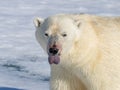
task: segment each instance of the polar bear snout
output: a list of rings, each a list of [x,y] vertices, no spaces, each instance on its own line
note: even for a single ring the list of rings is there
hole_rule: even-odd
[[[60,60],[61,47],[59,45],[53,44],[55,45],[48,45],[47,52],[48,50],[48,58],[49,64],[59,64]]]
[[[55,48],[50,48],[49,51],[50,54],[56,55],[58,53],[59,49]]]
[[[47,50],[48,48],[47,52],[48,50],[48,55],[60,55],[61,49],[61,45],[57,44],[52,44],[54,45],[48,45],[48,46]]]

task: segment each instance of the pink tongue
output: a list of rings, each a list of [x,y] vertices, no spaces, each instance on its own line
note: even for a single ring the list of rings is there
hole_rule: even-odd
[[[52,56],[54,55],[49,55],[48,59],[49,63],[50,64],[54,64],[52,63],[57,64],[60,62],[60,57],[58,55]]]

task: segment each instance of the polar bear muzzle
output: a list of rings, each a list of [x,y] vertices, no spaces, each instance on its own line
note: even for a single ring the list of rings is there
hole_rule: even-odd
[[[49,64],[54,64],[52,63],[57,64],[60,62],[60,57],[58,51],[59,53],[59,49],[58,49],[54,47],[50,48],[49,49],[49,54],[48,52],[49,57],[48,58]]]
[[[50,48],[49,51],[50,54],[56,55],[58,53],[59,49],[55,48]]]
[[[48,55],[48,60],[49,64],[59,64],[60,60],[60,56],[61,48],[59,45],[54,45],[56,44],[52,45],[48,45],[47,49]]]

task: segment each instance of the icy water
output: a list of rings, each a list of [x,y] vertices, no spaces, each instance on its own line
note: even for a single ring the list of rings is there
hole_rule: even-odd
[[[0,0],[0,90],[49,90],[50,69],[47,59],[47,55],[46,54],[41,48],[37,42],[36,42],[34,33],[35,31],[34,25],[33,23],[33,19],[37,16],[44,18],[48,16],[60,13],[87,13],[100,15],[105,16],[120,16],[120,5],[119,0]]]

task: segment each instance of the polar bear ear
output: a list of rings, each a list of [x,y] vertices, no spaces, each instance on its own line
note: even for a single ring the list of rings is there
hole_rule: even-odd
[[[79,20],[75,20],[75,25],[79,28],[81,24],[81,21]]]
[[[34,23],[36,27],[40,27],[41,24],[44,20],[41,18],[37,17],[34,19]]]

